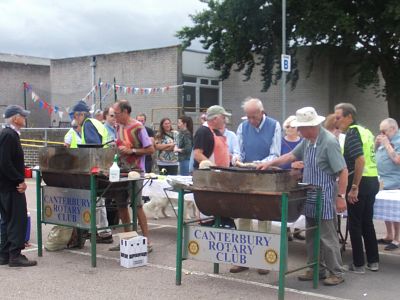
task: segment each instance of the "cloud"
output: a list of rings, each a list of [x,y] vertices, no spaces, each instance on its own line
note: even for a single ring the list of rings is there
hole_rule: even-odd
[[[183,26],[191,24],[189,16],[206,7],[204,3],[197,0],[145,0],[83,1],[76,0],[62,1],[40,0],[1,0],[0,5],[0,34],[2,41],[0,48],[0,52],[54,58],[88,55],[159,47],[178,44],[179,40],[173,35]]]

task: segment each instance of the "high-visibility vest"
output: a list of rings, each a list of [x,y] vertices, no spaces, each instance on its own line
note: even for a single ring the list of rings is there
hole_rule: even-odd
[[[362,176],[365,177],[374,177],[378,176],[377,164],[376,163],[375,151],[374,136],[371,131],[359,125],[352,125],[348,127],[351,128],[355,128],[357,129],[359,133],[361,138],[365,161],[365,164]]]
[[[69,148],[78,148],[77,138],[77,134],[75,130],[72,128],[71,127],[67,133],[66,132],[65,138],[67,135],[71,135],[71,142],[69,146]]]
[[[93,118],[87,118],[82,125],[81,143],[84,144],[86,144],[84,133],[84,127],[86,122],[88,121],[92,122],[92,123],[102,138],[102,144],[106,144],[104,143],[108,142],[108,132],[105,126],[99,121]],[[109,145],[105,145],[104,148],[107,148],[108,146]]]

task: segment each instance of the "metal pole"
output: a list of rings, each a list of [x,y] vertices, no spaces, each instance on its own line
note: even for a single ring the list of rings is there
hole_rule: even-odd
[[[321,201],[322,197],[322,193],[321,188],[318,188],[317,192],[316,213],[316,229],[314,230],[313,239],[313,251],[314,257],[313,278],[313,288],[316,289],[318,288],[319,278],[319,272],[320,250],[320,235],[321,213],[322,205]]]
[[[114,76],[114,102],[117,102],[117,97],[116,84],[116,80]]]
[[[130,189],[131,200],[132,218],[133,231],[137,231],[138,220],[137,215],[137,204],[140,200],[139,198],[138,200],[138,195],[140,188],[138,187],[139,181],[131,181],[129,185]],[[143,181],[142,184],[143,186]]]
[[[96,179],[95,175],[91,174],[90,177],[90,200],[91,198],[90,205],[90,231],[91,253],[91,263],[92,267],[96,267],[96,236],[97,232],[96,225],[96,198],[97,194],[96,187]]]
[[[220,216],[216,216],[215,219],[214,226],[212,227],[219,228],[221,224],[221,218]],[[215,274],[219,274],[219,265],[218,263],[214,263],[213,266],[213,273]]]
[[[279,272],[279,280],[278,299],[283,300],[285,293],[285,278],[287,270],[287,258],[288,248],[287,241],[288,243],[287,236],[287,226],[288,204],[288,193],[283,193],[281,197],[282,202],[281,215],[281,228],[280,249]]]
[[[40,170],[34,170],[35,173],[36,171],[36,185],[37,215],[37,233],[38,253],[38,257],[42,257],[42,210],[42,206],[41,187],[41,174]]]
[[[282,54],[286,54],[286,0],[282,0]],[[282,123],[285,121],[286,117],[286,72],[284,71],[280,71],[282,72],[281,81],[282,102]]]
[[[92,88],[94,87],[96,83],[95,79],[96,73],[95,71],[96,67],[96,56],[93,56],[92,59],[92,63],[91,61],[90,66],[92,69]],[[92,103],[95,104],[96,104],[96,90],[94,90],[92,94]]]
[[[178,208],[177,229],[177,241],[176,248],[177,246],[176,263],[176,285],[181,285],[182,271],[182,257],[183,239],[182,241],[183,235],[183,216],[184,212],[183,211],[184,191],[183,189],[179,189],[178,194]]]
[[[101,78],[99,77],[98,85],[99,89],[99,100],[100,102],[99,106],[102,111],[102,99],[101,84]]]
[[[23,82],[24,98],[24,109],[27,110],[27,104],[26,95],[27,97],[26,92],[26,82]],[[28,127],[28,122],[26,119],[26,127]]]

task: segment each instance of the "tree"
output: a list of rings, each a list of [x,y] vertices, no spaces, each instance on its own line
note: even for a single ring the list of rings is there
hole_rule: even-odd
[[[400,0],[287,0],[287,52],[292,55],[292,71],[287,78],[294,88],[299,75],[296,58],[297,47],[307,46],[311,47],[310,68],[312,64],[312,59],[327,48],[341,51],[355,68],[354,75],[357,79],[357,83],[362,89],[372,85],[378,92],[386,97],[390,117],[400,121]],[[261,73],[263,80],[263,91],[267,90],[281,78],[281,73],[278,67],[280,61],[281,47],[281,25],[282,5],[281,0],[227,0],[223,1],[211,0],[202,0],[208,4],[208,8],[191,17],[194,23],[192,27],[183,27],[176,35],[183,40],[183,48],[188,47],[194,39],[200,38],[203,48],[211,51],[206,60],[211,68],[221,71],[221,79],[227,79],[235,65],[235,71],[243,71],[248,81],[256,64],[261,65]],[[380,73],[385,81],[383,88],[379,86]]]

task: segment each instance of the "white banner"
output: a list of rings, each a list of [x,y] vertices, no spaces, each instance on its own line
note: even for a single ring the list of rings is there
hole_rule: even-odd
[[[90,228],[90,221],[91,217],[90,210],[90,190],[85,190],[75,189],[44,186],[43,191],[42,205],[43,213],[43,220],[46,222],[52,222],[58,224],[62,224],[76,226],[82,228]]]
[[[184,243],[184,247],[183,254],[185,258],[216,263],[222,263],[255,268],[279,271],[280,247],[280,235],[255,232],[241,231],[201,226],[185,226]]]

